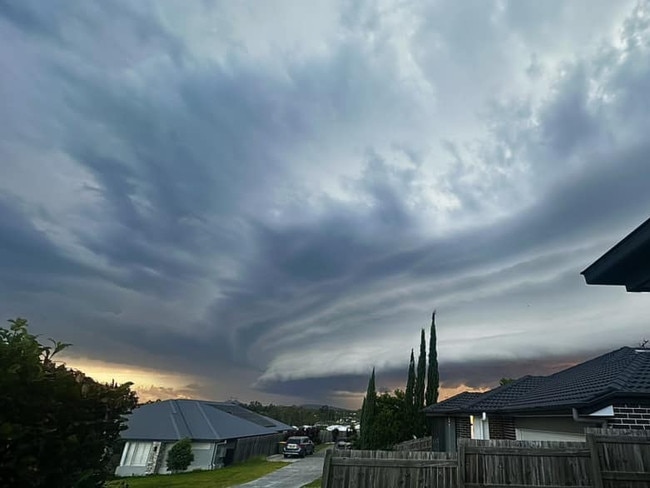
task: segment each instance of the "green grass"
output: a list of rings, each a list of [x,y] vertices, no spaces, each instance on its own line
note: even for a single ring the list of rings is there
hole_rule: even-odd
[[[289,463],[281,462],[269,462],[262,458],[256,458],[246,462],[220,469],[209,471],[196,471],[188,473],[169,475],[154,475],[143,477],[130,477],[108,482],[104,487],[109,488],[120,487],[121,481],[126,481],[129,488],[181,488],[185,487],[198,488],[223,488],[252,481],[283,467]]]
[[[321,483],[321,478],[318,478],[320,479],[315,480],[308,484],[303,486],[302,488],[321,488],[322,484]]]
[[[334,443],[322,443],[324,444],[320,444],[315,447],[315,452],[318,452],[323,451],[329,448],[333,448],[334,447]]]

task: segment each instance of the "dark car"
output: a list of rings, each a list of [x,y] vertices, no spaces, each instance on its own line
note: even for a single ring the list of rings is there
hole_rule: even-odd
[[[298,436],[294,437],[290,437],[287,441],[283,449],[283,454],[285,458],[292,456],[305,457],[306,455],[310,455],[314,453],[314,445],[312,441],[308,437],[304,436]]]

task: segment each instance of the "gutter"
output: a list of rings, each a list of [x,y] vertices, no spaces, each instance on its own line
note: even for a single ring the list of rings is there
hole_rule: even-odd
[[[592,417],[583,417],[579,416],[577,408],[572,408],[572,417],[575,422],[582,423],[588,423],[592,424],[596,423],[601,423],[603,428],[607,428],[607,419],[600,420],[596,418]]]

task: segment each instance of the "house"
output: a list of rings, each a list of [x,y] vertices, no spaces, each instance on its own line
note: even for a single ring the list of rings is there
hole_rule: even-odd
[[[121,476],[156,474],[167,474],[166,463],[168,451],[175,442],[184,438],[191,438],[194,460],[187,470],[220,468],[233,462],[240,462],[250,457],[275,453],[279,442],[284,438],[282,433],[291,430],[290,426],[248,410],[233,402],[217,402],[193,400],[168,400],[142,405],[133,411],[129,418],[127,426],[121,437],[126,441],[122,454],[120,464],[116,469],[116,475]]]
[[[456,451],[457,438],[529,440],[585,441],[584,427],[603,427],[650,430],[650,349],[624,347],[549,376],[526,376],[507,384],[483,393],[465,392],[425,408],[426,415],[431,418],[433,427],[433,451]]]
[[[586,284],[605,285],[616,285],[625,286],[628,292],[650,292],[650,219],[648,219],[581,273],[585,278]]]

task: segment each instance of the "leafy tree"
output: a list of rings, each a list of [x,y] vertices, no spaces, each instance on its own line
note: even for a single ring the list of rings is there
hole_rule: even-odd
[[[361,439],[361,449],[376,449],[376,434],[374,430],[376,418],[376,400],[377,398],[375,382],[375,369],[373,368],[368,384],[367,391],[364,401],[363,409],[361,419],[361,431],[360,435]]]
[[[374,445],[374,449],[390,449],[396,444],[407,439],[403,436],[405,419],[404,410],[405,406],[404,399],[404,392],[400,390],[395,390],[394,394],[384,393],[377,397],[376,406]]]
[[[506,377],[502,377],[499,381],[499,385],[502,386],[504,386],[514,382],[515,380],[516,379]]]
[[[415,389],[414,408],[414,433],[418,438],[424,435],[426,431],[425,422],[425,415],[421,412],[424,407],[426,376],[426,347],[425,332],[423,328],[421,331],[421,336],[420,351],[417,366]]]
[[[432,315],[432,319],[430,331],[429,349],[428,356],[427,386],[425,400],[425,406],[428,406],[437,403],[439,388],[439,373],[437,355],[437,338],[435,320],[436,311],[434,310]]]
[[[125,421],[124,415],[130,412],[137,404],[137,399],[129,384],[100,384],[76,370],[67,369],[64,365],[53,360],[56,354],[70,345],[53,341],[51,346],[42,345],[36,336],[28,333],[28,322],[24,319],[18,318],[10,321],[9,329],[0,327],[0,440],[0,486],[59,487],[83,488],[101,486],[107,475],[104,466],[112,454],[111,447],[116,443]]]
[[[304,425],[313,425],[317,423],[328,423],[337,422],[342,419],[354,416],[352,411],[326,405],[312,407],[291,405],[292,406],[276,405],[272,404],[264,405],[258,401],[253,401],[248,404],[243,404],[242,406],[257,413],[273,418],[289,425],[301,426]]]
[[[187,438],[184,438],[174,444],[168,453],[167,464],[167,469],[173,473],[185,471],[194,460],[194,455],[192,451],[191,439]]]
[[[403,432],[402,437],[409,438],[413,435],[413,431],[415,412],[415,387],[416,379],[415,366],[414,353],[412,348],[410,357],[406,389],[404,397],[404,410],[403,408],[404,415]]]

